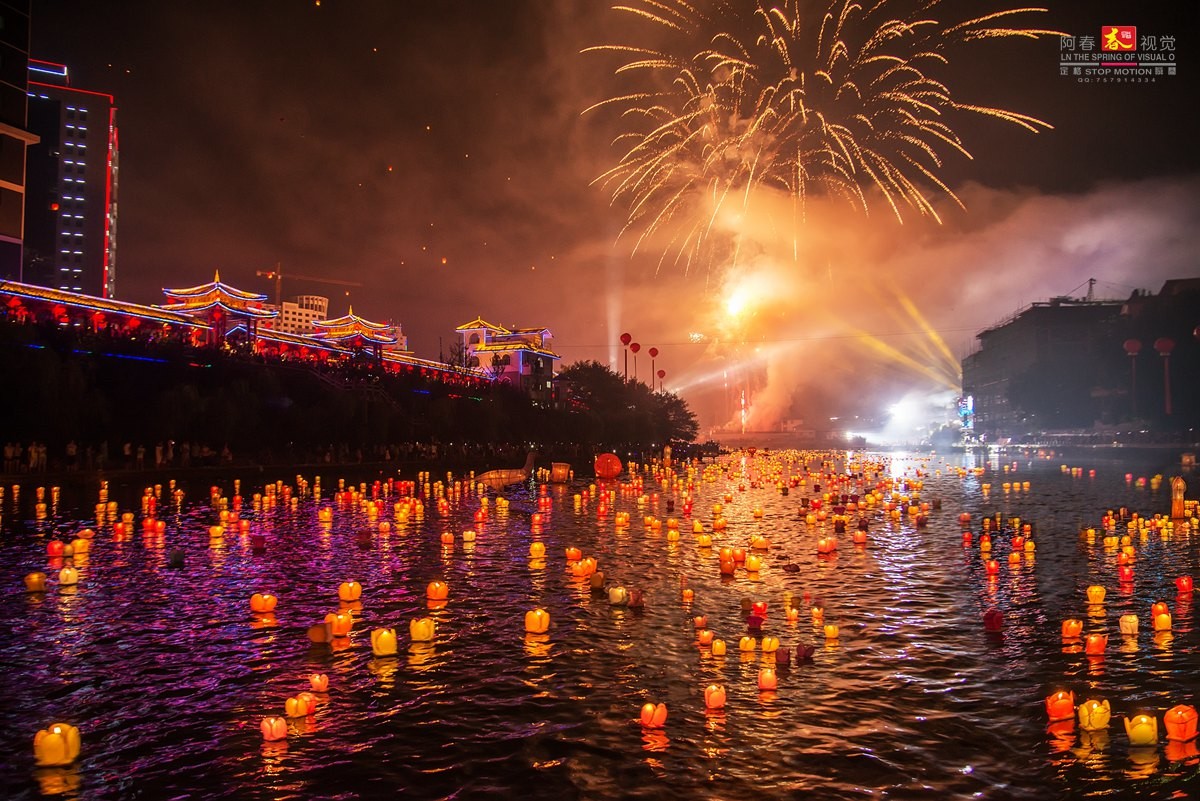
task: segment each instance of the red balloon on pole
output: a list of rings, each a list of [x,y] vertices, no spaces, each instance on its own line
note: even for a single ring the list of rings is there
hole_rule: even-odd
[[[635,354],[639,353],[641,345],[635,342],[629,345],[630,350]]]
[[[661,379],[665,378],[666,373],[665,370],[659,369],[657,372],[657,376],[660,380]]]
[[[623,345],[627,346],[631,343],[632,339],[631,334],[627,333],[622,333],[620,336],[620,340]]]
[[[652,358],[656,358],[659,352],[659,351],[656,347],[652,347],[647,351]]]

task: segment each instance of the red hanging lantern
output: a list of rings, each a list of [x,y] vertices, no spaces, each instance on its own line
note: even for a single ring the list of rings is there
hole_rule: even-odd
[[[1130,356],[1137,356],[1140,352],[1142,348],[1142,344],[1140,340],[1130,338],[1123,343],[1124,351]]]
[[[1173,350],[1175,346],[1174,340],[1168,337],[1161,337],[1155,340],[1154,345],[1155,350],[1163,357],[1169,356]]]
[[[635,342],[629,345],[630,350],[636,355],[640,350],[640,344]]]
[[[622,333],[620,336],[620,342],[625,346],[629,346],[632,341],[632,336],[628,333]]]

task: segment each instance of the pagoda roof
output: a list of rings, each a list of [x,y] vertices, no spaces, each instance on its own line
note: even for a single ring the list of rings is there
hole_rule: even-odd
[[[238,289],[220,281],[219,271],[216,271],[212,282],[197,286],[177,289],[163,289],[164,294],[174,302],[161,304],[160,308],[193,313],[206,312],[219,307],[234,315],[243,315],[259,318],[269,318],[278,316],[278,310],[261,308],[250,304],[261,304],[267,301],[267,296]]]
[[[484,320],[480,317],[478,317],[467,323],[457,326],[455,330],[460,331],[476,329],[487,329],[495,332],[504,333],[513,333],[508,329],[491,323]]]
[[[522,340],[504,342],[492,342],[475,346],[473,351],[477,353],[488,352],[494,353],[501,352],[510,352],[522,350],[556,359],[561,359],[559,355],[550,350]]]
[[[135,317],[166,324],[182,325],[197,328],[209,328],[206,323],[191,316],[159,307],[139,304],[107,298],[102,298],[74,292],[4,280],[0,280],[0,294],[31,300],[35,300],[90,310],[96,312]]]
[[[388,325],[367,320],[354,314],[351,307],[347,315],[330,320],[313,321],[312,325],[319,330],[312,334],[311,338],[328,341],[347,342],[358,340],[381,345],[397,344],[398,338],[387,333]]]

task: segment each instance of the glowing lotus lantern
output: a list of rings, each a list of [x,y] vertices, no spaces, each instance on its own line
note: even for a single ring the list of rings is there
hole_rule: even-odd
[[[831,537],[823,537],[817,540],[817,551],[821,554],[830,554],[836,551],[837,547],[836,539]]]
[[[993,577],[998,575],[1000,570],[999,562],[990,559],[985,561],[985,566],[986,572],[989,577]]]
[[[1074,693],[1060,690],[1046,697],[1045,705],[1049,721],[1068,720],[1073,719],[1075,715]]]
[[[619,606],[623,606],[627,604],[629,599],[629,592],[622,586],[616,586],[609,589],[608,596],[610,605]]]
[[[764,668],[760,670],[758,680],[758,687],[760,691],[772,691],[777,689],[777,680],[776,671],[771,668]]]
[[[1151,615],[1156,617],[1161,614],[1169,614],[1169,606],[1164,602],[1160,601],[1154,603],[1151,608]]]
[[[59,585],[65,587],[77,585],[79,579],[78,569],[70,566],[66,566],[61,569],[59,573]]]
[[[260,614],[266,614],[274,611],[277,604],[277,597],[271,594],[254,593],[250,600],[250,606],[253,613]]]
[[[1136,615],[1132,614],[1121,615],[1118,622],[1120,631],[1123,635],[1136,636],[1138,632],[1138,619]]]
[[[413,619],[410,623],[410,637],[413,642],[429,642],[433,640],[436,632],[436,625],[434,619],[426,618]]]
[[[443,545],[453,545],[455,540],[453,533],[449,532],[443,532],[440,536],[440,543]]]
[[[824,626],[824,634],[827,640],[831,641],[839,639],[839,627],[834,624],[828,624]]]
[[[706,708],[711,709],[723,709],[726,702],[726,692],[723,686],[714,684],[707,687],[704,692],[704,696]]]
[[[704,628],[697,631],[697,640],[700,646],[710,646],[714,639],[714,631]]]
[[[576,547],[568,547],[565,551],[566,558],[568,562],[576,562],[582,560],[582,553],[580,549]]]
[[[36,761],[39,766],[52,767],[69,765],[78,757],[81,745],[79,730],[68,723],[53,723],[45,729],[39,730],[35,735],[33,744]]]
[[[353,617],[347,612],[328,613],[324,621],[329,627],[330,632],[333,637],[348,637],[353,623]]]
[[[1168,613],[1154,614],[1153,621],[1153,629],[1157,632],[1163,632],[1170,631],[1172,627],[1172,616]]]
[[[777,651],[780,644],[778,638],[773,636],[763,636],[761,643],[761,649],[764,654],[773,653]]]
[[[1101,731],[1108,727],[1111,715],[1111,709],[1108,701],[1091,699],[1078,706],[1077,713],[1080,729],[1084,731]]]
[[[821,625],[824,621],[824,612],[822,607],[814,606],[811,610],[812,621],[814,625]]]
[[[310,702],[310,698],[302,694],[295,697],[290,697],[285,700],[285,713],[287,717],[292,718],[306,717],[314,711],[313,705]]]
[[[694,600],[694,590],[690,588],[686,588],[681,591],[682,599],[683,604],[691,604]]]
[[[785,610],[786,620],[790,623],[798,623],[799,610],[793,607],[790,607]]]
[[[1108,637],[1108,634],[1089,634],[1085,639],[1085,653],[1089,655],[1103,655],[1106,649]]]
[[[343,582],[339,587],[338,594],[340,600],[344,602],[352,602],[360,599],[362,591],[361,585],[356,581]]]
[[[1118,568],[1118,578],[1121,583],[1129,583],[1133,581],[1134,575],[1133,568],[1128,565],[1123,565]]]
[[[1175,581],[1178,593],[1182,595],[1193,593],[1193,580],[1191,576],[1179,576]]]
[[[662,728],[667,717],[668,711],[666,705],[662,703],[657,704],[651,703],[645,703],[641,709],[640,716],[640,722],[643,727],[655,729]]]
[[[766,618],[767,615],[768,605],[766,601],[757,601],[752,603],[751,608],[751,613],[760,617]]]
[[[527,612],[525,618],[525,629],[527,633],[540,634],[544,634],[548,629],[550,619],[548,614],[545,609],[538,608]]]
[[[761,570],[762,564],[762,558],[755,554],[747,554],[745,561],[745,568],[748,573],[757,573]]]
[[[260,729],[264,740],[268,742],[273,742],[286,739],[288,732],[288,727],[285,718],[277,716],[263,717],[260,725]]]
[[[427,599],[432,600],[446,600],[448,596],[448,586],[445,582],[438,580],[429,583],[427,587]]]
[[[1143,713],[1130,718],[1125,716],[1124,721],[1125,729],[1130,741],[1130,746],[1148,746],[1157,745],[1158,738],[1157,721],[1155,717]]]
[[[39,572],[33,572],[25,575],[24,582],[27,592],[44,592],[46,589],[46,577],[45,573]]]
[[[722,576],[733,576],[736,572],[736,563],[731,559],[720,558],[719,563],[719,571]]]
[[[727,646],[724,640],[718,639],[713,639],[711,646],[711,652],[713,656],[724,656],[727,652]]]
[[[370,634],[372,649],[375,656],[394,656],[397,652],[397,636],[395,628],[380,628],[372,630]]]
[[[693,621],[695,629],[702,629],[707,627],[707,620],[706,616],[695,616]]]
[[[1105,588],[1100,585],[1092,585],[1087,588],[1086,593],[1087,599],[1089,604],[1098,605],[1104,603],[1106,592]]]
[[[328,688],[328,675],[321,673],[313,673],[309,675],[310,686],[313,692],[322,693],[327,692]]]
[[[742,652],[754,652],[757,648],[757,642],[755,638],[748,636],[743,636],[739,642],[739,650]]]
[[[1168,740],[1181,741],[1188,741],[1197,737],[1198,723],[1200,716],[1194,707],[1187,705],[1178,705],[1164,713],[1164,723]]]
[[[1062,638],[1067,640],[1079,638],[1081,636],[1083,625],[1082,621],[1077,619],[1068,619],[1063,621],[1062,626]]]

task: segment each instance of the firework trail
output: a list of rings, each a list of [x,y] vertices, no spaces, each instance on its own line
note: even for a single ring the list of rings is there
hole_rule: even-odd
[[[754,190],[767,187],[791,196],[795,223],[802,222],[807,198],[838,197],[864,213],[879,196],[898,219],[908,209],[941,221],[930,197],[945,195],[962,205],[938,175],[946,152],[971,156],[947,120],[947,112],[962,111],[989,116],[1036,132],[1049,124],[1018,112],[957,101],[938,75],[950,71],[949,51],[957,44],[977,40],[1060,35],[1053,31],[1013,26],[1016,19],[1045,9],[1013,8],[953,22],[937,17],[941,0],[833,0],[815,11],[803,0],[716,0],[703,6],[682,0],[630,0],[614,9],[635,16],[667,41],[661,46],[607,44],[587,50],[615,53],[625,61],[615,73],[631,77],[646,88],[612,97],[587,109],[619,109],[626,129],[614,142],[624,151],[618,164],[597,179],[629,213],[624,233],[637,233],[636,252],[652,235],[670,239],[659,265],[672,251],[687,268],[704,253],[712,258],[710,236],[721,215],[747,212]]]

